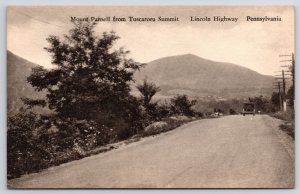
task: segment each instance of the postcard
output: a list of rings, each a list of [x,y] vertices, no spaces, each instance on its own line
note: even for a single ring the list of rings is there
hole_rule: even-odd
[[[7,6],[7,187],[11,189],[106,188],[116,189],[129,188],[139,189],[144,188],[156,189],[179,188],[295,188],[295,116],[294,112],[295,26],[295,7],[290,6]]]

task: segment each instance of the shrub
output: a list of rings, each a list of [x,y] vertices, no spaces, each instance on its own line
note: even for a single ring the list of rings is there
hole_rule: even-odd
[[[164,128],[167,128],[165,127],[169,124],[163,121],[159,121],[159,122],[152,123],[152,124],[146,127],[144,131],[147,133],[161,133],[159,132],[163,131]]]
[[[154,95],[161,90],[160,89],[160,88],[153,83],[148,81],[145,79],[142,84],[137,85],[137,89],[140,91],[141,95],[141,100],[143,105],[147,110],[148,108],[148,106],[151,105],[151,100]]]
[[[254,103],[255,105],[256,111],[261,111],[263,113],[273,112],[274,111],[274,107],[271,103],[271,100],[265,97],[263,97],[262,95],[258,97],[249,98],[249,101]]]
[[[37,144],[35,133],[35,130],[39,128],[42,124],[39,120],[36,114],[30,112],[26,112],[24,111],[14,116],[8,118],[7,144],[7,174],[8,178],[15,178],[27,173],[36,172],[42,168],[44,168],[48,166],[47,160],[50,158],[50,154],[41,146]]]
[[[229,112],[229,114],[234,115],[238,113],[234,110],[234,109],[230,109]]]
[[[170,116],[171,114],[172,113],[170,104],[169,104],[166,102],[163,103],[157,106],[157,114],[160,119]]]
[[[293,109],[289,109],[285,112],[279,111],[275,113],[271,113],[270,115],[274,117],[282,120],[286,122],[285,123],[280,125],[280,129],[284,131],[290,136],[294,139],[295,137],[295,113]]]
[[[183,115],[190,116],[194,116],[195,113],[194,112],[192,109],[192,106],[194,106],[196,102],[195,100],[189,100],[187,96],[185,95],[178,95],[171,99],[171,112],[176,115]]]
[[[294,123],[288,123],[286,122],[285,124],[281,124],[280,126],[281,130],[285,131],[286,133],[294,139],[295,139],[295,127]]]

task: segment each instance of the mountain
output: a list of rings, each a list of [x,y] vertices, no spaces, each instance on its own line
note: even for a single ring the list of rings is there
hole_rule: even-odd
[[[20,108],[24,106],[23,101],[22,103],[21,97],[24,98],[40,99],[45,97],[45,93],[43,92],[39,92],[35,91],[33,87],[28,83],[26,79],[30,75],[32,67],[37,67],[38,65],[28,61],[16,55],[9,51],[7,51],[7,94],[8,94],[7,98],[8,114],[9,116],[14,114],[18,112]]]
[[[158,59],[149,63],[138,72],[134,76],[139,84],[146,78],[161,87],[161,91],[154,96],[159,99],[172,97],[177,94],[186,94],[191,97],[195,97],[205,99],[215,98],[216,99],[241,98],[246,98],[251,96],[266,95],[271,95],[272,91],[272,85],[273,77],[260,74],[252,70],[236,65],[228,63],[217,62],[201,58],[190,54],[174,56]],[[24,106],[21,98],[25,97],[35,99],[45,98],[46,93],[44,91],[40,92],[35,91],[33,87],[26,80],[31,73],[31,68],[39,66],[8,51],[7,50],[7,67],[8,111],[8,115],[12,115],[18,112],[19,109]],[[139,95],[135,87],[133,93]]]
[[[135,78],[139,84],[144,78],[157,84],[162,90],[159,95],[170,96],[177,94],[187,94],[196,97],[201,97],[214,96],[220,98],[246,98],[250,96],[265,95],[271,95],[272,91],[272,85],[273,77],[260,74],[247,68],[233,64],[213,61],[190,54],[183,55],[173,56],[158,59],[151,62],[135,74]]]

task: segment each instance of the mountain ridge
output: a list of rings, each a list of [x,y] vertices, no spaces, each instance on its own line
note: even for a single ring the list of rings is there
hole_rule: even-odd
[[[234,90],[238,92],[239,88],[243,93],[245,89],[251,91],[244,95],[237,95],[237,97],[243,97],[257,95],[270,95],[271,91],[270,88],[272,84],[273,78],[272,76],[264,75],[245,67],[230,63],[219,62],[202,58],[192,54],[183,54],[185,55],[180,55],[165,57],[149,62],[141,71],[136,73],[135,77],[138,82],[144,79],[148,79],[163,88],[182,89],[187,89],[193,91],[198,91],[204,93],[201,95],[222,95],[226,97],[234,97],[234,95],[224,95],[224,92],[229,89],[229,91]],[[163,89],[163,93],[167,94],[169,92]],[[254,88],[257,92],[252,92]]]
[[[192,54],[182,54],[184,55],[169,56],[154,60],[150,62],[138,72],[134,73],[135,84],[140,83],[146,78],[153,82],[162,89],[155,97],[163,99],[179,94],[186,94],[190,97],[202,98],[213,97],[220,99],[239,98],[243,98],[260,95],[271,95],[272,91],[272,85],[273,77],[260,74],[252,70],[235,64],[219,62],[202,58]],[[27,82],[27,78],[31,73],[31,68],[39,66],[33,63],[7,50],[7,79],[8,101],[8,115],[15,113],[24,105],[20,98],[32,98],[34,99],[45,98],[45,91],[38,92]],[[132,84],[133,93],[139,95],[136,88]]]
[[[36,99],[45,98],[45,92],[39,92],[34,89],[27,81],[27,77],[31,74],[31,69],[35,67],[40,66],[27,60],[15,54],[8,50],[7,51],[7,109],[8,115],[13,115],[18,112],[20,108],[24,107],[24,105],[21,99],[22,98],[27,98]],[[37,108],[35,109],[39,110],[41,109]]]

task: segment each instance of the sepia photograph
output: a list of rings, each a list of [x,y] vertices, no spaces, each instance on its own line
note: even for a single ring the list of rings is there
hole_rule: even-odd
[[[6,11],[7,29],[7,189],[156,189],[257,188],[295,188],[295,6],[269,6],[7,6]]]

